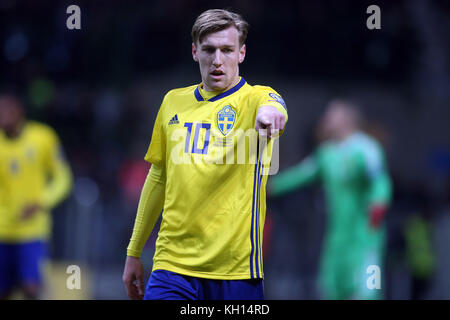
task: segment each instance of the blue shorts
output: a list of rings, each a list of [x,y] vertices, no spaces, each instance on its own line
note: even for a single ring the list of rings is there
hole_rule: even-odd
[[[18,285],[20,286],[28,284],[41,284],[42,280],[41,267],[47,256],[47,247],[45,242],[41,241],[34,241],[30,242],[17,244],[5,243],[0,242],[0,294],[5,294],[12,290],[14,286]]]
[[[169,271],[162,270],[153,271],[147,284],[144,300],[263,300],[264,296],[263,279],[231,280],[217,280],[200,278],[183,275]]]

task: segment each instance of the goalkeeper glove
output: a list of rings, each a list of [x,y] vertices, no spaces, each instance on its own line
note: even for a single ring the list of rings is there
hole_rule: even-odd
[[[370,210],[370,226],[374,229],[380,228],[379,227],[387,211],[387,208],[383,205],[373,205]]]

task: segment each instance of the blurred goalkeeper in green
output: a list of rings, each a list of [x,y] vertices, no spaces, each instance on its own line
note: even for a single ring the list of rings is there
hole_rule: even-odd
[[[381,271],[379,277],[383,276],[383,257],[385,249],[386,232],[383,220],[391,198],[391,181],[387,171],[384,154],[380,145],[375,139],[360,131],[360,115],[357,109],[347,101],[331,101],[320,123],[320,130],[323,141],[312,154],[298,164],[271,178],[269,182],[269,191],[272,196],[280,196],[319,180],[324,188],[327,211],[327,222],[320,264],[319,279],[319,286],[324,299],[382,299],[381,290],[368,284],[372,275],[370,266],[378,266]]]

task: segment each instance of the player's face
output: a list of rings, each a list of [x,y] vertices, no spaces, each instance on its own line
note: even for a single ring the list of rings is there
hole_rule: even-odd
[[[229,28],[216,32],[207,35],[202,39],[201,43],[192,44],[192,51],[193,57],[199,64],[204,89],[208,91],[223,91],[231,88],[237,83],[239,76],[239,64],[244,61],[246,49],[245,45],[239,46],[239,35],[238,31],[234,26]]]
[[[19,102],[12,99],[8,97],[0,97],[0,129],[4,130],[8,134],[15,131],[20,123],[22,119],[23,115],[22,108],[19,104]]]
[[[328,108],[324,115],[322,124],[323,126],[324,133],[328,138],[335,139],[339,139],[342,133],[348,131],[351,125],[351,116],[346,108],[338,104],[331,104]]]

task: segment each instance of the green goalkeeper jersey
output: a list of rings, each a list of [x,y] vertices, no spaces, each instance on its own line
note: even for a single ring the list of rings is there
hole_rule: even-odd
[[[391,197],[391,183],[387,172],[383,150],[379,144],[371,137],[361,132],[356,132],[340,142],[325,142],[320,145],[313,154],[295,166],[271,178],[269,185],[271,194],[275,196],[287,193],[315,181],[319,180],[323,183],[327,205],[328,216],[327,223],[326,242],[334,247],[342,245],[346,246],[352,243],[359,245],[376,245],[383,241],[384,235],[383,227],[373,230],[369,225],[369,210],[372,205],[387,205]]]

